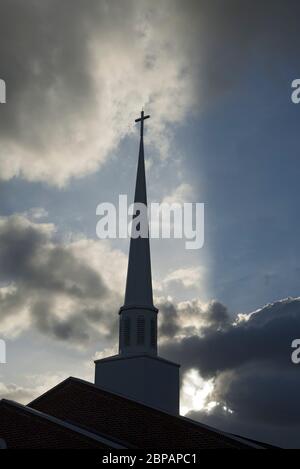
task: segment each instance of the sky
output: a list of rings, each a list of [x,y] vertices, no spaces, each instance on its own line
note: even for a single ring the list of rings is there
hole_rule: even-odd
[[[145,152],[149,201],[199,202],[205,204],[205,243],[201,250],[186,250],[184,240],[151,240],[152,268],[155,303],[160,310],[160,354],[182,363],[182,412],[209,425],[286,447],[300,445],[300,417],[297,390],[300,384],[300,367],[291,362],[291,341],[300,337],[299,248],[299,139],[300,107],[291,101],[291,82],[299,77],[299,2],[292,0],[243,1],[239,0],[162,0],[157,7],[151,0],[26,0],[0,0],[0,76],[7,84],[7,104],[0,104],[0,335],[7,342],[7,364],[0,364],[0,396],[26,402],[70,375],[93,381],[93,359],[116,353],[118,309],[123,304],[129,240],[99,240],[96,236],[96,206],[102,202],[117,202],[119,194],[127,194],[132,201],[138,152],[138,131],[134,123],[142,107],[152,116],[145,124]]]

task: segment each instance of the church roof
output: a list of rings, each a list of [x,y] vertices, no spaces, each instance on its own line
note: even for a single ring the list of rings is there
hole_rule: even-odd
[[[0,402],[0,436],[2,443],[9,449],[109,449],[123,449],[127,447],[106,437],[93,433],[62,420],[31,408],[3,398]]]
[[[106,439],[101,442],[92,441],[81,444],[120,444],[128,448],[151,449],[215,449],[230,448],[239,449],[264,447],[262,445],[253,443],[248,440],[221,432],[186,418],[169,414],[103,389],[93,384],[76,378],[70,377],[30,403],[26,409],[41,412],[40,416],[51,416],[66,424],[70,424],[79,430],[83,430]],[[6,438],[2,434],[0,425],[0,437]]]

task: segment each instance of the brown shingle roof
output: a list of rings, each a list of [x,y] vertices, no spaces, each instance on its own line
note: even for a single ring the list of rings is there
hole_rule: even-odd
[[[42,413],[25,406],[4,399],[0,401],[0,437],[5,443],[8,449],[97,449],[124,448],[124,446],[118,445],[108,439],[90,433],[74,426]]]
[[[230,448],[241,449],[255,446],[245,440],[233,437],[185,418],[168,414],[100,388],[90,383],[71,377],[61,383],[29,404],[30,407],[54,416],[64,421],[73,423],[80,427],[88,429],[93,432],[107,435],[113,438],[128,442],[129,445],[143,449],[213,449]]]

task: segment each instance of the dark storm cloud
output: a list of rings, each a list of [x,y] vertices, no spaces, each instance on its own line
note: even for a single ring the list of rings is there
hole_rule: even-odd
[[[52,243],[52,227],[48,225],[37,224],[29,221],[23,216],[13,216],[0,220],[0,280],[2,287],[0,291],[0,322],[9,316],[19,315],[24,307],[30,311],[30,321],[40,332],[58,339],[81,344],[98,335],[109,336],[116,330],[115,316],[108,315],[106,310],[101,308],[105,301],[113,302],[112,293],[105,284],[101,276],[83,260],[77,258],[74,252],[66,246]],[[99,326],[104,326],[100,334]]]
[[[3,153],[0,157],[0,178],[9,179],[18,175],[32,181],[37,180],[60,186],[66,184],[72,176],[81,177],[97,170],[119,143],[121,138],[132,131],[128,126],[129,118],[138,106],[150,103],[156,111],[156,124],[160,132],[165,122],[178,121],[185,114],[189,100],[189,87],[183,87],[183,62],[179,56],[169,53],[170,41],[165,39],[165,29],[157,30],[157,20],[168,11],[168,2],[155,11],[150,1],[118,0],[75,0],[26,0],[0,0],[0,76],[7,82],[7,104],[0,109],[2,126],[0,132]],[[174,100],[174,94],[178,96],[171,110],[167,109]],[[137,80],[137,76],[144,76],[143,85]],[[159,78],[162,72],[165,76],[166,85]],[[169,36],[171,40],[174,28],[171,23]],[[159,71],[153,72],[159,63]],[[148,68],[150,56],[152,67]],[[76,165],[73,158],[76,151]]]
[[[225,402],[227,406],[238,413],[240,419],[249,422],[263,423],[268,422],[268,424],[282,426],[290,425],[292,426],[300,424],[300,406],[297,404],[300,379],[299,372],[294,364],[290,362],[286,366],[281,368],[279,380],[279,373],[280,367],[257,366],[257,363],[250,365],[244,366],[227,381],[226,374],[218,378],[216,389],[214,395],[218,401]]]
[[[279,367],[269,369],[266,365],[256,364],[239,368],[232,375],[220,374],[216,380],[216,388],[211,397],[220,403],[209,412],[203,411],[188,413],[190,417],[229,432],[272,443],[279,446],[300,448],[300,414],[299,397],[300,373],[295,365],[289,365],[284,369]],[[232,409],[233,413],[228,412],[227,408]]]
[[[159,337],[166,337],[170,338],[175,336],[180,330],[179,317],[176,307],[173,303],[168,301],[159,302],[158,306],[161,314],[159,316]]]
[[[78,315],[72,314],[66,319],[60,319],[53,314],[53,306],[46,301],[37,301],[33,306],[31,312],[34,326],[36,326],[38,330],[46,335],[52,336],[57,339],[62,340],[72,340],[84,343],[88,341],[89,337],[90,328],[87,327],[88,323],[82,311],[82,318]]]
[[[186,337],[180,341],[161,347],[165,352],[176,361],[180,360],[184,368],[194,367],[200,370],[202,375],[208,377],[214,376],[218,372],[235,369],[245,364],[261,361],[266,363],[270,366],[280,366],[285,367],[290,364],[290,345],[295,336],[296,331],[300,331],[300,301],[296,300],[291,302],[275,304],[273,308],[269,307],[264,308],[258,313],[252,315],[248,321],[241,321],[235,325],[228,326],[223,330],[219,330],[215,327],[203,328],[201,336],[197,335]],[[286,314],[279,314],[282,310]]]
[[[98,335],[111,341],[116,340],[117,336],[118,320],[117,315],[108,315],[108,311],[103,310],[99,307],[94,309],[81,307],[76,311],[72,313],[66,318],[60,318],[55,315],[55,306],[50,302],[41,300],[34,303],[31,311],[32,323],[40,332],[55,339],[81,344],[85,344]],[[97,334],[97,327],[102,324],[106,324],[106,331]],[[101,301],[101,297],[98,299]]]
[[[221,405],[217,406],[208,413],[206,411],[190,412],[188,417],[229,433],[250,438],[254,440],[263,442],[283,448],[299,448],[300,444],[299,436],[300,432],[300,426],[288,423],[285,425],[276,425],[270,424],[266,421],[259,423],[253,420],[248,420],[240,419],[238,413],[229,414]]]
[[[181,362],[184,372],[190,369],[197,369],[202,377],[214,379],[214,389],[209,397],[209,401],[214,401],[220,403],[210,412],[203,411],[190,414],[200,420],[236,433],[242,432],[253,438],[262,438],[277,444],[288,444],[288,438],[281,439],[281,427],[289,432],[290,445],[300,445],[297,431],[300,427],[300,411],[298,391],[300,384],[300,367],[292,363],[291,356],[293,350],[290,345],[294,339],[300,337],[300,299],[291,298],[268,305],[245,318],[230,325],[226,320],[226,327],[220,330],[216,325],[201,329],[201,334],[199,334],[162,344],[161,353],[170,359]],[[224,411],[223,407],[231,409],[233,414]]]
[[[18,280],[25,288],[42,289],[49,291],[65,293],[79,297],[104,297],[106,293],[106,288],[100,276],[90,267],[77,260],[72,253],[67,250],[62,246],[47,246],[49,239],[49,234],[40,229],[38,225],[30,224],[24,224],[22,219],[15,217],[10,217],[0,228],[0,281]]]
[[[132,1],[120,2],[113,0],[108,3],[101,0],[62,0],[26,0],[0,0],[0,76],[7,84],[7,104],[0,107],[1,123],[0,135],[2,151],[0,158],[0,179],[9,179],[15,176],[21,176],[31,180],[42,180],[50,184],[64,185],[72,175],[83,176],[88,172],[95,171],[106,158],[108,151],[114,147],[117,142],[117,134],[106,130],[104,116],[109,127],[109,116],[114,102],[111,97],[102,75],[95,78],[98,72],[92,58],[94,44],[100,41],[101,47],[98,52],[99,60],[105,71],[104,57],[118,56],[118,50],[114,48],[113,39],[122,34],[122,28],[127,28],[127,18],[132,18]],[[77,153],[77,165],[72,164],[75,148]],[[98,120],[98,138],[95,132],[96,120]],[[101,141],[97,140],[102,133]]]
[[[92,104],[91,96],[93,88],[87,65],[88,58],[87,43],[86,39],[90,28],[95,27],[97,8],[97,1],[93,0],[89,1],[89,8],[85,8],[84,2],[80,0],[72,1],[45,0],[41,1],[1,0],[0,5],[1,12],[0,19],[0,54],[1,60],[0,67],[2,76],[8,85],[8,101],[9,105],[1,108],[3,116],[0,134],[16,138],[25,139],[25,143],[35,145],[41,144],[36,133],[34,142],[27,141],[26,133],[22,135],[23,119],[26,118],[27,126],[38,125],[38,119],[52,118],[47,113],[48,92],[53,85],[61,95],[61,105],[68,106],[69,112],[76,112]]]
[[[230,317],[227,308],[221,303],[216,301],[212,301],[214,302],[211,302],[208,308],[205,312],[205,320],[207,323],[207,327],[212,327],[217,330],[222,329],[227,326],[230,322]]]
[[[230,324],[230,317],[227,308],[221,303],[214,300],[204,307],[196,300],[189,301],[182,304],[176,305],[172,301],[164,300],[160,300],[156,303],[161,313],[159,316],[159,337],[163,339],[176,337],[178,335],[183,335],[187,337],[192,337],[200,331],[205,331],[206,335],[211,328],[213,331],[222,330]]]
[[[298,1],[260,1],[244,2],[240,0],[164,0],[156,10],[152,1],[116,0],[75,0],[0,0],[0,76],[7,81],[7,104],[0,107],[1,121],[0,138],[1,142],[0,177],[4,179],[20,176],[62,186],[73,176],[81,177],[98,169],[128,130],[128,116],[133,108],[145,103],[155,112],[157,129],[155,141],[164,133],[166,123],[183,122],[187,115],[213,104],[218,97],[238,83],[242,87],[243,75],[250,73],[256,63],[264,65],[260,73],[268,72],[274,80],[278,64],[291,57],[297,60],[299,44],[298,21],[300,6]],[[136,79],[136,75],[143,76],[143,87]],[[119,128],[117,132],[115,123],[117,119]],[[76,151],[76,164],[72,161]]]
[[[0,133],[22,138],[22,119],[38,123],[35,119],[45,115],[42,108],[47,105],[51,87],[56,87],[56,91],[61,94],[61,107],[68,107],[70,113],[82,112],[85,107],[94,106],[93,94],[96,92],[90,71],[89,42],[95,33],[110,35],[111,31],[134,18],[135,4],[130,1],[115,1],[89,0],[88,5],[85,0],[44,0],[40,2],[33,0],[1,0],[0,31],[0,51],[2,76],[8,84],[10,106],[0,108],[5,114]],[[183,3],[178,1],[164,4],[176,5],[170,11],[175,23],[178,19],[178,33],[183,43],[195,42],[193,48],[187,47],[192,62],[198,50],[205,61],[205,66],[201,71],[201,84],[216,90],[223,86],[237,73],[241,64],[246,64],[252,54],[257,54],[264,50],[271,54],[269,58],[283,54],[296,52],[299,41],[297,15],[300,10],[299,2],[292,0],[285,2],[278,0],[253,1],[249,4],[239,0],[189,0]],[[144,58],[149,61],[149,54]],[[145,7],[151,3],[146,1]],[[30,102],[31,106],[23,105]],[[108,11],[112,16],[106,16]],[[255,48],[260,45],[260,51]]]
[[[192,42],[192,50],[197,53],[190,56],[191,63],[196,60],[196,54],[201,58],[194,72],[197,77],[199,104],[199,110],[213,105],[223,95],[233,90],[235,86],[242,87],[244,81],[255,70],[257,74],[267,74],[270,78],[270,83],[282,79],[283,68],[289,60],[296,65],[297,58],[300,42],[298,20],[300,12],[300,5],[298,0],[254,0],[250,2],[239,0],[189,0],[184,3],[177,0],[178,15],[186,18],[190,26],[187,41]]]

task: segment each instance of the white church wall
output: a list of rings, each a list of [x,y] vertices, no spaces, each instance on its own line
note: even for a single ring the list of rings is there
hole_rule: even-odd
[[[117,393],[150,406],[178,415],[179,411],[179,365],[157,357],[145,356],[122,357],[118,356],[106,359],[96,361],[95,380],[95,384],[112,392]]]

